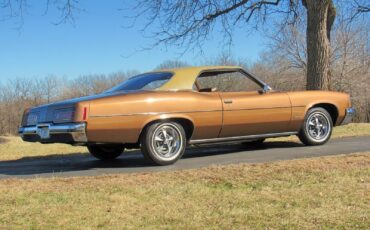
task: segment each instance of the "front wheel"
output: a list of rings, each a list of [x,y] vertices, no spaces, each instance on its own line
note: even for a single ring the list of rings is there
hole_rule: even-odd
[[[107,161],[115,159],[123,153],[124,149],[125,148],[121,145],[100,144],[99,145],[95,144],[93,145],[89,145],[87,146],[88,150],[91,154],[93,156],[101,160]]]
[[[141,148],[142,152],[146,159],[153,163],[157,165],[169,165],[174,163],[181,158],[185,151],[186,145],[186,135],[183,127],[179,124],[175,122],[160,122],[149,125],[144,131],[140,141],[141,143]]]
[[[329,113],[325,109],[320,107],[311,108],[307,113],[302,127],[298,135],[299,139],[306,145],[321,145],[325,143],[330,139],[332,131],[333,125],[332,119]]]

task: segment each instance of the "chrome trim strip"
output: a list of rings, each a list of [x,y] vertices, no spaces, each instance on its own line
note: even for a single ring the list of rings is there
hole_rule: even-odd
[[[198,111],[191,111],[167,112],[151,112],[137,113],[125,114],[121,114],[103,115],[91,115],[88,117],[108,117],[123,116],[127,116],[144,115],[165,115],[169,114],[184,113],[195,113],[212,112],[222,112],[222,110],[200,110]]]
[[[262,138],[266,138],[277,137],[295,135],[299,133],[297,132],[282,132],[280,133],[271,133],[267,134],[249,135],[245,136],[227,137],[219,138],[205,139],[191,140],[190,139],[189,144],[202,144],[207,143],[226,142],[230,142],[235,141],[246,140]]]
[[[293,107],[272,107],[270,108],[252,108],[250,109],[246,108],[242,109],[244,108],[240,109],[226,109],[223,111],[241,111],[256,110],[263,110],[278,109],[290,109]]]
[[[165,112],[148,112],[138,113],[122,114],[102,115],[90,115],[88,116],[93,118],[102,117],[106,117],[125,116],[133,116],[137,115],[141,116],[146,115],[165,115],[169,114],[186,113],[194,113],[213,112],[233,111],[254,110],[261,110],[276,109],[280,109],[285,108],[287,109],[299,107],[305,107],[303,106],[294,106],[292,107],[282,107],[262,108],[253,108],[249,109],[245,108],[246,109],[225,110],[207,110],[189,111],[185,111]]]
[[[346,108],[345,112],[345,116],[343,120],[340,125],[345,125],[351,122],[354,116],[356,111],[355,108],[351,107],[350,108]]]

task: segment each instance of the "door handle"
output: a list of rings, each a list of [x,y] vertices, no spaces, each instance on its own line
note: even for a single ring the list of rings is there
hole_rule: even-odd
[[[223,103],[227,104],[231,104],[233,101],[230,99],[228,99],[223,101],[225,102]]]

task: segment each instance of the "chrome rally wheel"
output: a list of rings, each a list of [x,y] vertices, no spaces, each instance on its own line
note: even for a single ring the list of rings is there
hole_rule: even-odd
[[[141,138],[141,146],[142,152],[147,159],[154,163],[158,165],[167,165],[172,164],[178,160],[183,154],[185,150],[186,146],[186,137],[185,132],[182,126],[175,122],[163,122],[161,123],[155,123],[150,125],[145,129],[143,134]]]
[[[329,124],[329,118],[324,114],[320,112],[315,112],[310,115],[307,122],[306,123],[306,128],[310,137],[316,140],[322,140],[326,138],[329,133],[331,128]]]
[[[182,144],[182,138],[180,130],[174,125],[169,123],[166,123],[161,125],[156,128],[153,135],[152,136],[152,146],[154,150],[154,153],[160,158],[167,159],[165,160],[170,160],[174,159],[178,155],[181,150]]]
[[[330,115],[324,108],[318,107],[314,107],[307,112],[305,120],[303,125],[298,135],[299,139],[306,145],[320,145],[326,143],[330,138],[332,132],[333,124],[332,119]]]

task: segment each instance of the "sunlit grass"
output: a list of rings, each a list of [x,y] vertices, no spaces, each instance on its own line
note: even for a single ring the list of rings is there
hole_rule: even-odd
[[[275,163],[230,165],[172,172],[127,174],[91,177],[36,179],[25,180],[11,179],[0,181],[0,229],[94,229],[98,228],[107,229],[269,229],[370,229],[370,199],[369,195],[370,181],[370,152],[366,153],[296,160]]]
[[[6,136],[1,138],[6,141],[0,142],[0,160],[12,160],[19,159],[24,157],[60,155],[76,153],[87,153],[86,147],[76,147],[64,144],[43,144],[37,143],[23,142],[20,137],[12,137]]]

